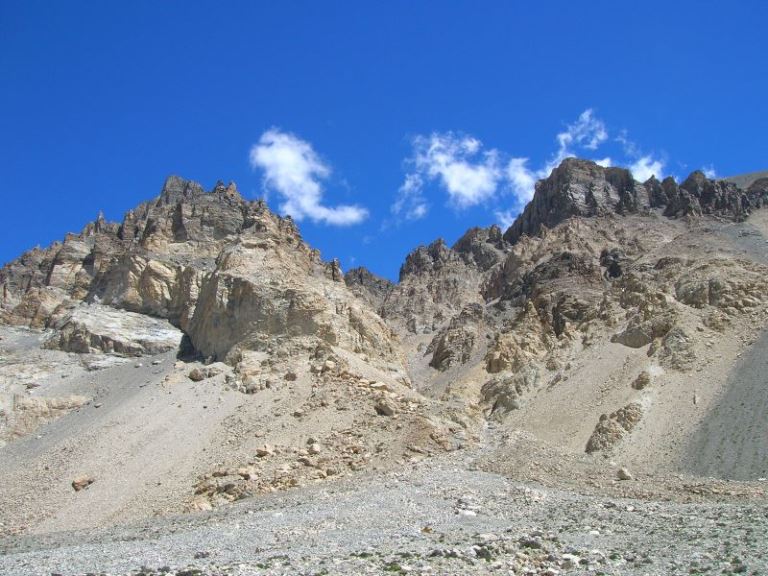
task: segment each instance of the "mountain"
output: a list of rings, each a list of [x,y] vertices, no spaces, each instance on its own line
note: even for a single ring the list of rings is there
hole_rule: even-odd
[[[762,179],[768,178],[768,171],[764,171],[760,172],[757,172],[729,177],[724,179],[735,184],[742,189],[749,189],[752,184]]]
[[[395,284],[359,267],[344,274],[337,261],[326,262],[302,238],[292,219],[273,214],[263,202],[243,200],[234,184],[217,183],[212,190],[172,175],[156,197],[128,212],[119,224],[99,218],[49,248],[31,250],[2,268],[0,391],[0,531],[8,536],[102,527],[227,505],[233,502],[355,478],[384,478],[432,460],[557,490],[656,500],[716,499],[724,490],[759,499],[759,479],[768,476],[766,401],[760,367],[768,342],[763,333],[768,310],[768,213],[761,209],[768,195],[768,178],[713,180],[696,171],[683,181],[635,181],[629,171],[569,157],[536,187],[534,197],[510,228],[470,228],[452,247],[439,239],[408,254]],[[617,473],[640,481],[616,482]]]

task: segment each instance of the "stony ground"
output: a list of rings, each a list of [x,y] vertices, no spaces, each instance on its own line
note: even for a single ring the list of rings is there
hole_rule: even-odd
[[[557,489],[519,481],[476,469],[478,450],[421,460],[400,471],[340,480],[243,501],[222,509],[109,529],[7,538],[0,545],[0,573],[9,575],[162,574],[180,575],[313,574],[566,574],[657,575],[666,574],[765,574],[768,570],[768,501],[763,497],[739,499],[704,498],[694,502],[618,498]]]

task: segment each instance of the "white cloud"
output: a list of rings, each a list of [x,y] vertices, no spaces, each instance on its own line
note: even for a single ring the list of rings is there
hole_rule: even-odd
[[[658,180],[663,178],[664,163],[657,159],[654,159],[650,154],[639,158],[628,166],[632,174],[634,179],[640,182],[644,182],[654,175]]]
[[[535,184],[540,174],[531,170],[528,166],[528,158],[512,158],[507,165],[506,173],[507,179],[515,196],[517,201],[522,204],[526,203],[532,199],[535,188]]]
[[[321,181],[330,177],[331,169],[318,157],[311,144],[291,134],[275,129],[270,129],[263,134],[258,143],[251,148],[250,161],[252,168],[264,170],[264,185],[266,189],[275,191],[284,199],[279,210],[299,221],[307,217],[313,221],[342,226],[356,224],[366,219],[369,213],[365,208],[354,205],[325,206],[322,202],[324,192]]]
[[[494,197],[503,174],[499,164],[498,151],[491,149],[483,152],[481,141],[470,136],[462,136],[450,133],[434,133],[429,136],[417,136],[412,140],[413,154],[408,162],[412,165],[412,172],[406,175],[405,180],[398,193],[398,199],[392,207],[393,213],[412,219],[418,219],[426,214],[428,207],[423,195],[423,188],[428,181],[436,181],[448,194],[450,203],[459,210],[480,204]]]
[[[510,227],[514,222],[516,218],[520,211],[508,210],[497,210],[493,212],[496,219],[496,223],[504,230]]]
[[[539,173],[544,177],[548,177],[551,173],[565,158],[576,155],[576,150],[581,149],[593,151],[608,139],[608,133],[604,122],[595,116],[594,110],[590,108],[581,113],[575,123],[567,125],[566,130],[557,134],[558,149],[556,153]]]
[[[625,154],[628,159],[627,164],[629,169],[632,173],[634,179],[640,182],[644,182],[653,176],[660,180],[664,178],[665,162],[661,159],[655,158],[653,154],[643,154],[637,144],[630,140],[627,135],[626,131],[622,131],[615,139],[622,145]]]
[[[717,173],[713,165],[711,164],[706,166],[702,167],[702,171],[706,177],[710,179],[714,179],[717,178]]]
[[[595,159],[594,162],[598,165],[604,168],[608,168],[612,166],[613,166],[613,162],[611,158],[609,157],[604,157],[606,158],[599,159]]]
[[[403,217],[407,220],[417,220],[426,216],[429,210],[429,206],[422,192],[423,186],[423,178],[418,174],[408,174],[405,179],[398,192],[398,196],[396,201],[391,207],[391,212],[396,216]]]
[[[603,121],[596,117],[592,108],[581,113],[575,122],[566,126],[565,130],[556,135],[557,150],[547,163],[538,169],[531,168],[527,158],[514,157],[510,158],[495,149],[484,150],[481,141],[473,136],[456,134],[452,132],[416,136],[412,141],[413,153],[408,162],[413,169],[406,176],[391,210],[396,217],[406,220],[416,220],[425,217],[430,207],[424,193],[425,185],[435,181],[448,195],[450,204],[460,209],[481,204],[497,197],[502,186],[514,196],[514,208],[509,210],[498,210],[494,212],[501,225],[505,226],[513,220],[515,214],[533,197],[536,181],[548,176],[566,157],[578,155],[578,150],[595,150],[608,139],[608,132]],[[604,166],[611,166],[611,159],[607,157],[596,161]]]

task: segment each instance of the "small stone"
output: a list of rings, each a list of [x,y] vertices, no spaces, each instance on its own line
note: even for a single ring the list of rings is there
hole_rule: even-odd
[[[274,451],[272,447],[268,444],[266,444],[262,447],[256,449],[256,455],[261,458],[274,455]]]
[[[201,368],[197,367],[191,370],[188,375],[189,379],[195,382],[198,382],[206,379],[207,375]]]
[[[568,570],[578,568],[580,560],[580,557],[576,555],[567,553],[563,554],[561,562],[561,567]]]
[[[248,383],[244,388],[244,392],[249,395],[253,395],[260,391],[262,388],[259,384],[253,383]]]
[[[247,467],[242,467],[237,470],[238,475],[245,480],[255,479],[256,475],[256,469],[252,465]]]
[[[632,383],[632,388],[636,390],[642,390],[648,386],[651,382],[651,378],[650,374],[646,371],[642,371]]]
[[[153,362],[152,360],[152,365],[157,366],[161,364],[162,364],[162,360],[154,360]]]
[[[391,417],[395,415],[396,411],[395,407],[387,400],[387,399],[383,398],[378,400],[374,406],[376,413],[383,416]]]
[[[331,360],[326,360],[323,366],[323,371],[332,371],[336,369],[336,364],[335,362]]]
[[[78,492],[90,486],[95,480],[94,478],[88,475],[81,475],[72,480],[71,484],[73,489]]]
[[[209,511],[213,509],[211,502],[203,495],[200,495],[195,497],[192,501],[190,506],[192,510],[203,511]]]
[[[308,447],[308,451],[310,455],[316,455],[320,453],[322,448],[320,444],[316,442],[313,442],[315,443],[311,443]]]
[[[618,470],[616,475],[619,480],[624,481],[628,480],[632,480],[633,478],[631,474],[626,468],[623,467]]]
[[[296,373],[297,372],[289,371],[284,375],[284,379],[287,381],[296,381],[298,377]]]

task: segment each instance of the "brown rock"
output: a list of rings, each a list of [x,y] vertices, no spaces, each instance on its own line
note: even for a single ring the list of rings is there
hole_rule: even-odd
[[[382,398],[377,400],[374,406],[376,413],[383,416],[391,417],[395,415],[397,411],[394,405],[391,401],[386,398]]]
[[[205,370],[199,367],[195,367],[189,372],[188,376],[192,381],[197,382],[201,381],[207,378],[207,374]]]
[[[72,480],[71,487],[77,492],[87,488],[93,483],[95,482],[95,478],[88,475],[81,475]]]

